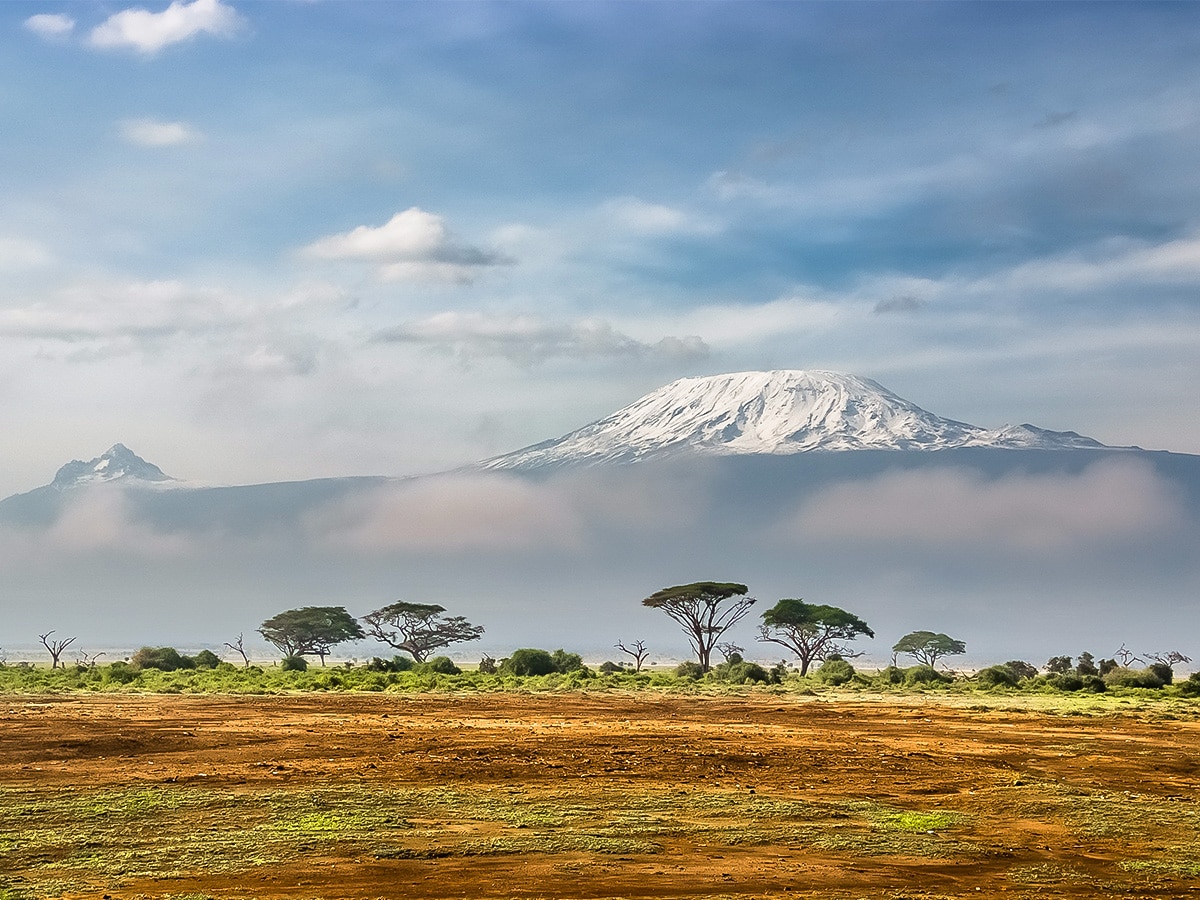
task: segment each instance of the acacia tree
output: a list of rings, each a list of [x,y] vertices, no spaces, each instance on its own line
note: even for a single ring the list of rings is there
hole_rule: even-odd
[[[56,632],[52,630],[44,634],[39,635],[40,641],[50,654],[52,661],[52,669],[60,667],[60,658],[64,650],[77,639],[74,636],[69,638],[51,640],[50,636]]]
[[[759,630],[759,641],[777,643],[792,651],[800,662],[800,675],[806,675],[812,662],[822,660],[831,655],[851,656],[844,643],[863,635],[873,638],[875,634],[862,619],[840,608],[827,605],[809,604],[800,599],[784,598],[762,614],[763,622]]]
[[[644,606],[662,610],[682,627],[704,673],[711,669],[711,654],[722,635],[747,614],[756,600],[746,596],[748,589],[744,584],[700,582],[661,589],[642,601]]]
[[[903,636],[893,647],[893,652],[910,654],[920,663],[933,667],[939,658],[949,655],[959,655],[965,653],[965,642],[954,639],[945,634],[926,631],[916,631]]]
[[[317,655],[324,666],[326,656],[336,644],[365,636],[357,620],[342,607],[304,607],[283,612],[263,622],[258,631],[266,641],[272,644],[287,657],[300,657],[308,654]]]
[[[435,651],[455,643],[477,640],[485,632],[483,627],[470,624],[463,616],[443,617],[446,608],[436,604],[424,604],[398,601],[361,617],[367,625],[366,634],[398,650],[408,652],[418,662],[423,662]]]

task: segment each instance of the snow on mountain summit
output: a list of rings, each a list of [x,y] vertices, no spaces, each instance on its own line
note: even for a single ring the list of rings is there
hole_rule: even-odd
[[[174,480],[155,465],[138,456],[122,444],[118,442],[100,456],[88,461],[74,460],[62,466],[56,474],[51,486],[60,490],[91,484],[124,480],[153,483],[170,482]]]
[[[1071,432],[1055,432],[1024,425],[991,430],[937,416],[901,398],[871,379],[835,372],[786,370],[766,372],[748,372],[678,379],[609,416],[565,436],[486,461],[484,468],[521,469],[577,463],[622,462],[694,451],[721,454],[788,454],[812,451],[883,450],[934,450],[964,447],[1035,448],[1046,449],[1103,448],[1099,442]]]

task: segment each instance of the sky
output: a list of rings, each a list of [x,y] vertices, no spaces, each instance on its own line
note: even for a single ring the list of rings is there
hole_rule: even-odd
[[[0,404],[6,420],[0,451],[0,497],[46,483],[67,459],[91,459],[119,440],[176,477],[217,484],[439,471],[571,431],[678,377],[753,369],[814,368],[863,374],[939,415],[992,427],[1022,422],[1086,433],[1106,442],[1200,454],[1200,6],[1175,3],[268,3],[180,0],[169,5],[77,2],[0,3]]]

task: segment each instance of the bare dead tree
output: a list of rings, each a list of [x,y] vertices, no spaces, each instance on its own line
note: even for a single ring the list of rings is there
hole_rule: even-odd
[[[1171,666],[1178,664],[1192,662],[1191,658],[1175,650],[1163,652],[1151,653],[1145,653],[1146,659],[1156,663]]]
[[[77,661],[79,665],[94,669],[100,656],[107,655],[103,652],[99,652],[90,655],[81,651]]]
[[[729,662],[733,656],[742,654],[745,648],[731,641],[718,643],[715,648],[721,653],[725,662]]]
[[[1119,649],[1114,653],[1114,657],[1123,668],[1128,668],[1133,662],[1145,662],[1131,651],[1122,643]]]
[[[51,640],[50,636],[56,632],[53,630],[39,636],[40,641],[50,654],[52,659],[52,669],[60,667],[60,657],[64,650],[77,639],[74,636],[69,638],[58,640]]]
[[[644,641],[639,639],[633,642],[631,646],[627,647],[622,641],[618,641],[615,647],[621,652],[631,656],[635,662],[635,672],[640,672],[645,661],[649,653]]]
[[[242,656],[244,663],[244,667],[249,667],[250,661],[244,647],[244,633],[239,633],[238,637],[235,643],[227,642],[223,642],[225,646]]]

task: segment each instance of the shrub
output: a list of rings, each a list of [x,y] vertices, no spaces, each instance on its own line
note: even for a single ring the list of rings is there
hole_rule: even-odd
[[[308,666],[307,660],[301,656],[288,656],[283,658],[280,664],[281,671],[297,671],[302,672],[307,670]]]
[[[772,667],[769,671],[771,682],[775,684],[780,684],[789,673],[788,663],[784,660],[781,660]]]
[[[1019,660],[1009,660],[1002,665],[1009,670],[1016,677],[1018,681],[1035,678],[1038,674],[1038,669],[1033,665],[1025,661]]]
[[[822,663],[815,673],[815,677],[822,682],[834,686],[838,686],[846,683],[853,679],[855,671],[852,665],[842,657],[831,657]]]
[[[497,671],[497,664],[495,659],[485,654],[481,659],[478,665],[477,670],[479,674],[490,675],[495,675]]]
[[[878,673],[877,680],[884,684],[893,685],[898,685],[904,683],[905,679],[905,670],[894,665],[890,665]]]
[[[730,660],[713,668],[712,673],[715,680],[726,683],[735,684],[762,683],[770,680],[769,674],[759,664],[745,661],[737,654],[731,654]]]
[[[1115,659],[1102,659],[1098,664],[1098,673],[1101,678],[1107,675],[1112,671],[1120,667]]]
[[[1173,670],[1170,664],[1158,662],[1154,662],[1147,667],[1147,671],[1150,672],[1161,681],[1163,685],[1170,685],[1173,681]]]
[[[979,671],[976,676],[976,680],[980,687],[987,689],[1002,687],[1016,687],[1018,683],[1018,676],[1006,665],[994,665]]]
[[[221,660],[215,653],[210,650],[205,649],[197,653],[193,659],[195,668],[200,669],[215,669],[221,664]]]
[[[512,656],[501,662],[499,670],[504,673],[518,676],[547,675],[556,671],[554,661],[549,651],[533,648],[522,648],[513,652]]]
[[[124,662],[118,661],[103,668],[102,681],[120,684],[129,684],[137,678],[139,673],[128,664]]]
[[[555,671],[565,674],[572,672],[584,670],[586,668],[583,662],[581,655],[576,653],[569,653],[560,648],[553,652],[551,656]]]
[[[409,671],[414,668],[415,662],[409,657],[396,655],[390,660],[386,660],[379,657],[373,657],[368,663],[366,667],[368,671],[385,673]]]
[[[1200,671],[1191,673],[1187,680],[1182,682],[1178,685],[1180,692],[1185,696],[1191,697],[1200,696]]]
[[[195,660],[181,655],[174,647],[162,647],[158,648],[142,647],[131,657],[129,664],[134,670],[149,669],[155,669],[163,671],[172,671],[195,668]]]
[[[1070,692],[1079,691],[1084,687],[1083,678],[1072,671],[1051,675],[1047,680],[1047,683],[1058,690]]]
[[[599,674],[608,675],[616,674],[623,671],[623,667],[618,663],[611,661],[604,661],[598,668]]]
[[[693,680],[697,680],[704,677],[705,673],[703,668],[700,663],[694,660],[688,660],[679,664],[674,670],[674,676],[682,678],[688,678]]]
[[[953,680],[949,675],[939,672],[929,665],[917,665],[904,670],[904,683],[909,686],[948,683]]]
[[[1156,689],[1163,686],[1164,682],[1159,675],[1150,668],[1139,670],[1134,670],[1119,667],[1110,671],[1103,679],[1108,686]]]
[[[1082,677],[1099,675],[1099,671],[1095,663],[1094,656],[1089,652],[1084,651],[1079,657],[1075,669],[1075,673]]]
[[[437,656],[421,664],[416,670],[422,673],[430,673],[437,674],[456,675],[461,673],[461,669],[447,656]]]

